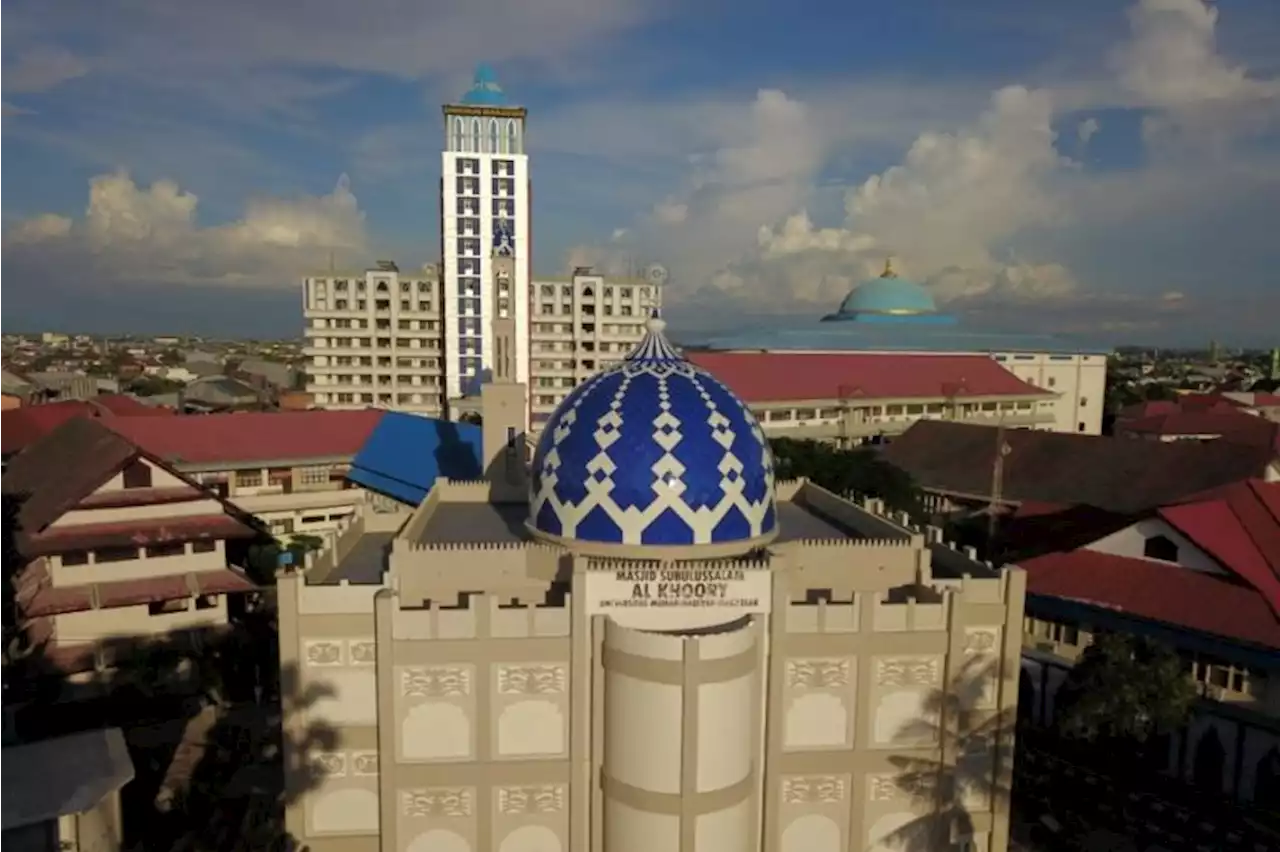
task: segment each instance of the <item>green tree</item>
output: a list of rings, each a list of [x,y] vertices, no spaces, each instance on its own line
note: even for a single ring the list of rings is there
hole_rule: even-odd
[[[16,587],[19,572],[26,565],[18,545],[19,514],[25,500],[23,496],[15,495],[6,498],[3,502],[3,657],[6,685],[13,670],[13,665],[21,655],[23,634],[19,621]]]
[[[804,478],[823,488],[842,496],[856,494],[881,498],[889,509],[907,512],[916,521],[927,520],[919,489],[909,474],[887,462],[875,449],[865,448],[844,450],[824,442],[777,438],[770,441],[774,456],[777,477],[782,480]]]
[[[1071,670],[1055,698],[1056,727],[1065,736],[1098,744],[1119,760],[1127,760],[1142,753],[1147,745],[1162,735],[1176,730],[1186,724],[1197,697],[1196,690],[1179,656],[1171,649],[1144,637],[1103,633],[1097,635]]]

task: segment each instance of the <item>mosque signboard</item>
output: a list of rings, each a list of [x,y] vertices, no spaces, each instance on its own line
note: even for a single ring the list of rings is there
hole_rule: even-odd
[[[590,570],[586,578],[587,609],[591,615],[607,615],[629,621],[636,617],[661,617],[662,621],[687,617],[700,622],[728,621],[749,613],[767,613],[770,609],[772,590],[772,571],[758,568],[664,565],[619,568],[615,570]]]

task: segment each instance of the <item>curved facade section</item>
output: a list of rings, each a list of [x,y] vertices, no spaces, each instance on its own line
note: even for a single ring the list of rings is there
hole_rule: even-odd
[[[603,756],[605,848],[610,852],[678,852],[683,848],[704,848],[701,837],[740,838],[727,848],[746,848],[756,823],[755,757],[759,752],[760,677],[757,648],[761,629],[754,619],[744,619],[720,631],[691,635],[644,632],[606,621],[604,648],[604,729]]]

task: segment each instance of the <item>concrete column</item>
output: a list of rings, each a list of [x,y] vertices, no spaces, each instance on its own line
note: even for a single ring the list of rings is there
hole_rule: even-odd
[[[759,630],[750,618],[696,635],[651,634],[606,622],[603,652],[604,684],[604,757],[602,774],[605,852],[750,852],[756,842],[758,756],[761,736],[758,713]]]

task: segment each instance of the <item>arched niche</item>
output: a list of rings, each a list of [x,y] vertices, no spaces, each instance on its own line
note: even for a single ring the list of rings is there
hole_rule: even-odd
[[[929,724],[925,711],[926,695],[919,691],[899,690],[882,696],[877,704],[873,721],[873,734],[874,742],[879,745],[886,745],[901,741],[905,743],[907,735]],[[912,736],[913,741],[919,738]]]
[[[499,717],[497,727],[498,753],[503,756],[561,755],[566,751],[565,717],[561,709],[551,701],[534,699],[516,702],[504,708]]]
[[[416,836],[406,848],[406,852],[471,852],[471,847],[466,839],[454,832],[441,829],[432,829]]]
[[[314,798],[311,804],[311,828],[316,834],[339,833],[376,833],[379,828],[379,800],[377,794],[369,790],[354,788],[345,788],[325,792]]]
[[[517,829],[509,833],[502,841],[499,847],[499,852],[562,852],[563,847],[559,836],[549,828],[542,826],[529,825]]]
[[[472,750],[471,742],[472,738],[471,722],[464,709],[456,705],[443,702],[428,702],[410,708],[401,723],[400,755],[407,760],[425,760],[460,759],[470,757]]]
[[[881,817],[872,825],[868,832],[867,845],[868,852],[902,852],[912,848],[913,844],[907,841],[914,839],[906,835],[917,835],[915,823],[922,818],[918,815],[910,812],[895,812]]]
[[[781,852],[842,852],[843,846],[840,828],[832,818],[822,815],[811,814],[798,817],[790,822],[782,834],[780,846]]]
[[[788,748],[806,748],[844,746],[848,741],[848,712],[843,701],[837,696],[824,693],[811,693],[794,697],[786,714],[784,731],[785,743]]]

